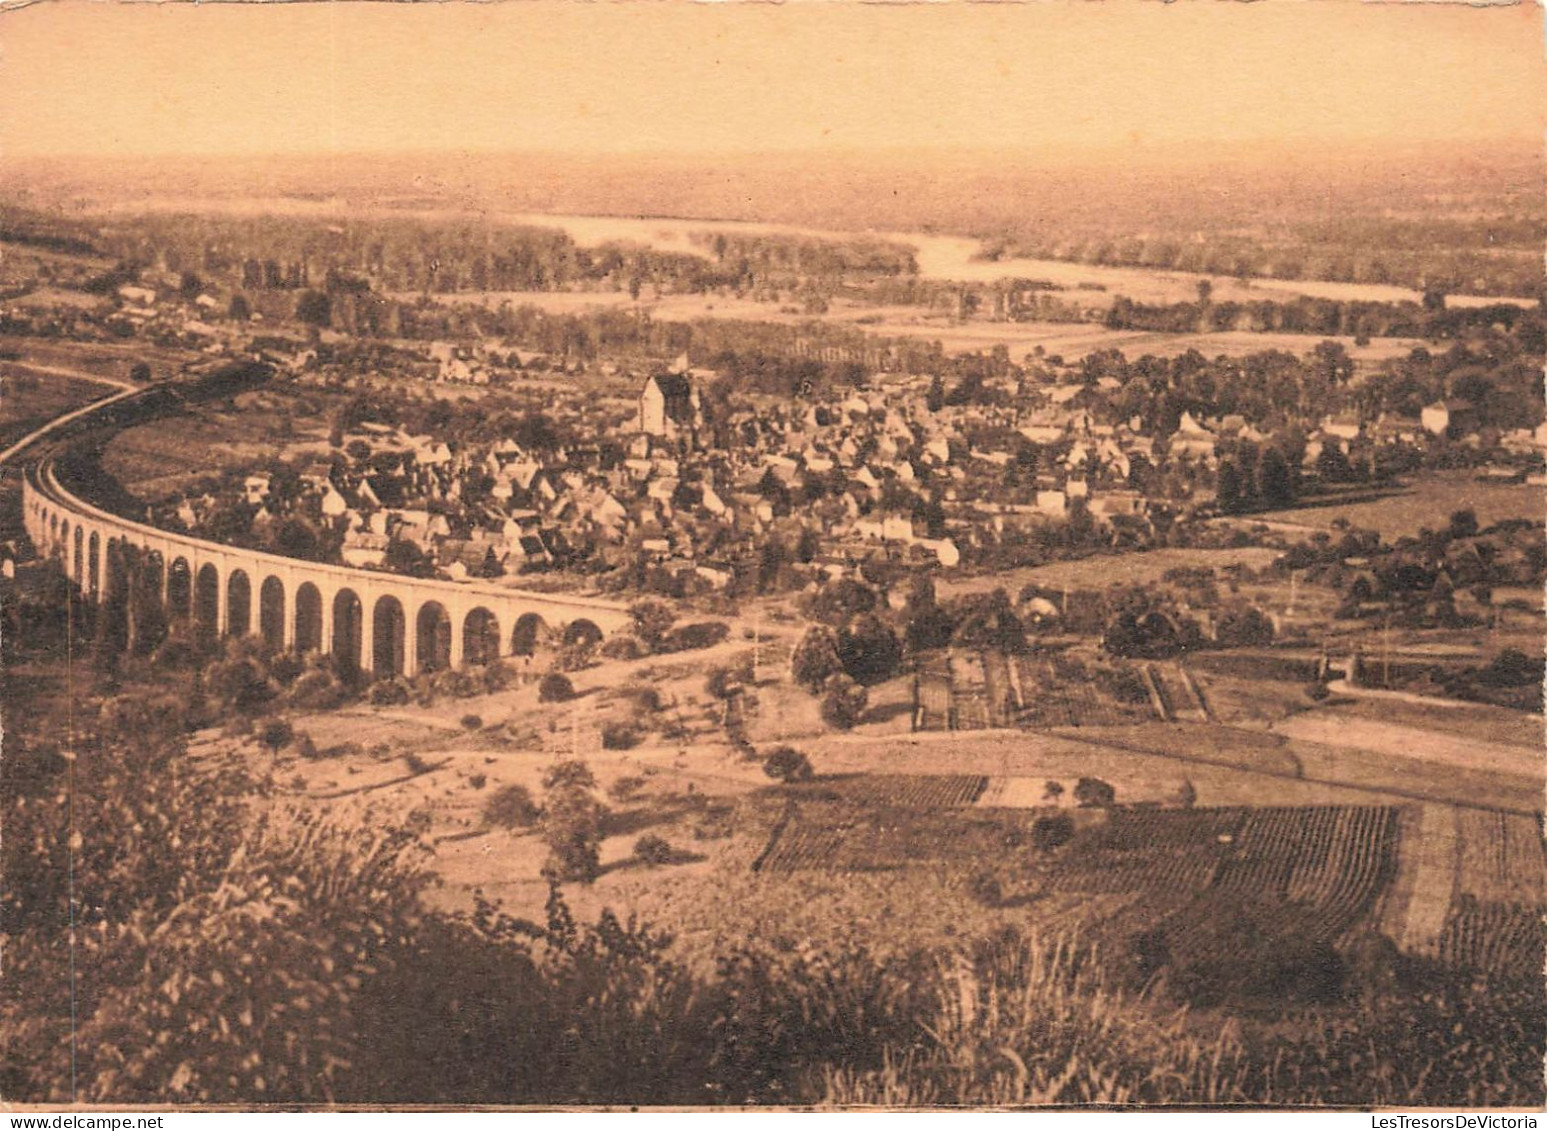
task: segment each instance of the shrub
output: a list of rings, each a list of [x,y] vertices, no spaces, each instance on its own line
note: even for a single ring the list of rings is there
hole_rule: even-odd
[[[656,866],[670,863],[675,855],[675,851],[668,841],[658,835],[649,834],[639,837],[634,846],[634,857],[647,865]]]
[[[629,801],[636,797],[646,784],[645,778],[636,776],[625,776],[615,780],[608,790],[608,796],[615,801],[622,803]]]
[[[764,761],[763,768],[766,775],[773,779],[786,782],[809,781],[815,774],[808,756],[790,746],[780,746],[771,751]]]
[[[660,651],[676,619],[675,609],[664,601],[647,599],[635,603],[629,610],[637,638],[651,651]]]
[[[372,684],[369,693],[369,702],[374,706],[402,706],[409,702],[409,689],[405,682],[396,679],[380,680]]]
[[[296,740],[296,751],[299,757],[309,760],[316,760],[321,756],[314,741],[309,734],[301,733]]]
[[[999,880],[992,872],[976,872],[967,883],[968,892],[975,902],[990,908],[1002,906],[1004,899],[1002,886]]]
[[[470,713],[461,717],[461,724],[467,731],[475,731],[481,729],[483,725],[482,717],[476,714]]]
[[[659,691],[653,687],[643,687],[634,692],[632,696],[637,709],[646,713],[655,713],[662,709],[663,703]]]
[[[1305,685],[1304,692],[1311,701],[1319,702],[1326,700],[1330,694],[1329,687],[1325,681],[1318,680]]]
[[[575,693],[572,683],[567,676],[553,671],[542,677],[539,686],[539,702],[565,702],[574,698]]]
[[[332,674],[324,670],[314,669],[301,673],[291,685],[287,697],[290,704],[295,707],[310,710],[327,710],[338,706],[343,700],[344,690]]]
[[[1076,833],[1073,819],[1065,813],[1035,818],[1031,830],[1031,842],[1034,847],[1043,852],[1050,852],[1068,843]]]
[[[512,784],[500,788],[490,796],[482,811],[482,818],[485,824],[497,828],[510,829],[531,827],[538,819],[540,811],[528,789],[520,784]]]
[[[435,673],[430,682],[430,686],[434,693],[455,698],[465,698],[484,693],[484,682],[471,673],[458,670],[446,670]]]
[[[508,688],[514,680],[514,671],[510,665],[502,661],[497,660],[482,666],[478,674],[481,678],[483,689],[486,693],[494,693]]]
[[[487,775],[481,772],[477,772],[469,776],[469,783],[474,790],[482,790],[487,783]]]
[[[568,759],[556,763],[548,768],[543,774],[542,783],[545,790],[552,791],[566,789],[577,789],[588,790],[595,787],[595,779],[587,764],[582,760]]]
[[[646,655],[648,650],[637,637],[626,634],[619,634],[609,638],[602,643],[599,650],[602,657],[608,659],[630,661],[639,659]]]
[[[1115,788],[1103,780],[1096,778],[1083,777],[1078,780],[1073,793],[1076,802],[1080,807],[1091,808],[1111,808],[1115,803]]]
[[[861,719],[868,704],[868,691],[847,676],[842,674],[831,677],[827,683],[821,707],[821,714],[824,721],[838,729],[850,729]]]
[[[601,733],[602,748],[610,750],[623,750],[630,749],[639,744],[641,737],[640,732],[628,723],[612,721],[603,725]]]
[[[686,625],[671,632],[662,645],[663,651],[676,652],[703,649],[721,643],[729,637],[729,626],[722,622],[710,621]]]
[[[257,732],[257,738],[260,745],[275,753],[291,743],[295,736],[292,725],[284,719],[274,719],[264,723]]]
[[[416,776],[424,774],[431,770],[432,766],[416,753],[411,751],[403,754],[403,761],[409,773]]]

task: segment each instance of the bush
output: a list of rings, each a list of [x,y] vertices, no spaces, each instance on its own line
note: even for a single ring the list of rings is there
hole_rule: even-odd
[[[475,790],[482,790],[487,783],[487,775],[481,772],[470,775],[468,780],[471,787]]]
[[[432,766],[416,753],[411,751],[403,754],[403,761],[409,773],[416,776],[424,774],[431,770]]]
[[[967,886],[969,894],[974,901],[986,907],[995,908],[1002,906],[1004,899],[1003,889],[999,880],[992,872],[976,872],[970,879]]]
[[[863,715],[868,703],[868,691],[845,675],[835,675],[828,680],[821,706],[821,714],[824,721],[835,728],[847,730],[853,727]]]
[[[636,797],[646,784],[645,778],[636,776],[625,776],[615,780],[608,790],[608,797],[620,803],[625,803]]]
[[[634,844],[634,857],[643,863],[653,866],[665,865],[671,862],[675,855],[675,851],[668,841],[658,835],[648,834],[639,838]]]
[[[764,761],[763,768],[766,775],[776,780],[786,782],[808,781],[814,777],[814,770],[808,757],[803,753],[790,746],[780,746],[771,751]]]
[[[604,724],[601,731],[601,741],[604,749],[613,750],[626,750],[638,745],[641,739],[640,731],[628,723],[613,721]]]
[[[1035,818],[1031,830],[1031,844],[1042,852],[1050,852],[1068,843],[1076,833],[1073,819],[1066,813]]]
[[[575,694],[572,682],[565,675],[554,672],[543,676],[539,684],[539,701],[544,703],[553,702],[565,702],[574,698]]]
[[[629,610],[637,637],[649,651],[660,651],[676,619],[676,613],[672,606],[661,600],[646,599],[635,603]]]
[[[1108,783],[1098,778],[1083,777],[1078,780],[1073,793],[1077,806],[1088,808],[1111,808],[1115,803],[1115,788]]]
[[[327,710],[338,706],[344,698],[344,690],[332,674],[324,670],[314,669],[301,673],[291,685],[287,697],[289,703],[295,707],[308,710]]]
[[[599,650],[602,657],[608,659],[630,661],[639,659],[646,655],[648,651],[644,644],[636,637],[628,634],[619,634],[609,638],[602,643]]]
[[[1313,701],[1318,702],[1326,700],[1330,694],[1329,687],[1325,681],[1317,680],[1305,685],[1304,694]]]
[[[466,698],[484,693],[484,682],[470,672],[455,670],[444,670],[434,674],[430,682],[430,686],[434,693],[455,698]]]
[[[671,632],[662,644],[662,651],[675,652],[704,649],[718,644],[728,639],[730,633],[729,626],[722,622],[710,621],[686,625]]]
[[[483,823],[496,828],[510,829],[531,827],[538,819],[540,811],[528,789],[518,784],[511,784],[501,788],[491,795],[485,804],[482,813]]]
[[[470,713],[461,717],[460,723],[467,731],[475,731],[481,729],[483,725],[483,721],[480,715]]]
[[[260,745],[275,753],[291,743],[295,737],[293,727],[287,720],[275,719],[264,723],[257,732],[257,738]]]
[[[643,713],[655,713],[660,711],[663,706],[662,698],[658,690],[653,687],[643,687],[632,693],[632,698],[637,709]]]
[[[369,693],[369,703],[374,706],[404,706],[410,701],[409,689],[406,683],[397,679],[386,679],[372,684]]]
[[[514,670],[510,665],[500,660],[496,660],[482,666],[478,673],[485,693],[494,693],[508,688],[514,680]]]
[[[316,744],[309,734],[301,733],[296,738],[296,751],[299,757],[309,760],[315,760],[320,757]]]

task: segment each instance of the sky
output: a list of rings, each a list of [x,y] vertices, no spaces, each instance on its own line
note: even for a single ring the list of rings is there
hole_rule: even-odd
[[[509,0],[492,3],[136,3],[49,0],[0,14],[0,154],[122,155],[452,151],[550,151],[578,154],[970,149],[1033,153],[1047,147],[1113,148],[1251,142],[1358,144],[1384,140],[1516,139],[1540,144],[1547,121],[1542,8],[1538,2],[1496,7],[1338,0],[1033,2],[994,4],[690,4],[682,0]]]

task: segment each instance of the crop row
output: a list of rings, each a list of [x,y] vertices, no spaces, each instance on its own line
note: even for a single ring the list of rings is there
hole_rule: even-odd
[[[1541,908],[1514,904],[1484,903],[1463,894],[1453,906],[1440,939],[1439,954],[1445,964],[1488,973],[1537,976],[1544,967],[1547,937]]]
[[[878,807],[899,807],[926,810],[974,805],[988,787],[988,777],[977,775],[865,774],[836,783],[836,788],[845,798]]]
[[[1547,900],[1547,867],[1543,854],[1543,843],[1537,819],[1533,816],[1474,809],[1456,809],[1458,849],[1458,891],[1475,897],[1481,903],[1541,905]]]

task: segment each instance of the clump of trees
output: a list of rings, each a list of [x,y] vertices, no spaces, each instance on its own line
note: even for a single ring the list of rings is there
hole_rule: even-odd
[[[591,883],[600,875],[600,846],[605,808],[595,797],[596,780],[584,761],[566,760],[551,766],[543,775],[544,801],[538,830],[549,849],[549,856],[543,871],[554,879]]]

